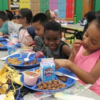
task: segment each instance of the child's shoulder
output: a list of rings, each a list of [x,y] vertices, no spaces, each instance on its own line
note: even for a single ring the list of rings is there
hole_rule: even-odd
[[[67,42],[61,41],[60,42],[61,47],[62,46],[66,46],[70,47],[69,44],[65,43]]]
[[[40,40],[42,39],[38,36],[35,36],[34,40]]]
[[[63,57],[67,57],[68,58],[71,52],[71,50],[70,46],[66,43],[62,41],[61,40],[60,52],[61,56]]]
[[[28,30],[35,30],[32,25],[31,26],[26,29]]]
[[[27,31],[31,34],[35,33],[33,34],[36,35],[35,30],[33,27],[34,26],[31,26],[27,28]]]
[[[22,25],[19,29],[19,32],[22,28],[23,30],[23,26]]]
[[[42,44],[42,40],[39,36],[35,36],[34,41],[36,42],[34,43]]]

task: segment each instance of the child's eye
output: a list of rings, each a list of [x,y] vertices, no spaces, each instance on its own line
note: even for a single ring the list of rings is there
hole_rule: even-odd
[[[95,45],[97,44],[93,43],[91,44]]]
[[[48,38],[46,38],[46,40],[51,40]]]
[[[93,45],[96,45],[96,43],[92,42]]]
[[[54,39],[55,41],[59,39],[57,38]]]
[[[40,29],[37,29],[38,32]]]
[[[41,30],[37,28],[36,30],[38,31]]]
[[[88,34],[85,34],[86,37],[88,37]]]

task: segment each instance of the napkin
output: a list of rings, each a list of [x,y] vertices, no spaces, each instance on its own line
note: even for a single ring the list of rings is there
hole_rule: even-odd
[[[4,100],[6,95],[4,94],[2,95],[0,95],[0,100]]]
[[[83,97],[83,96],[72,95],[59,93],[55,93],[54,97],[61,100],[96,100],[92,98]]]

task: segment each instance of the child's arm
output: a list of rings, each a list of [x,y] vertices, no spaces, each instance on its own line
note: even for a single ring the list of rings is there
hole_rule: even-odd
[[[71,53],[71,48],[67,45],[63,45],[62,48],[62,55],[65,55],[69,57]]]
[[[55,60],[56,69],[57,68],[59,68],[61,66],[65,68],[66,67],[67,68],[68,66],[70,70],[76,74],[76,76],[78,76],[81,80],[87,84],[93,84],[100,76],[100,58],[94,67],[89,74],[88,72],[87,72],[78,67],[72,62],[69,60],[61,59],[57,59],[59,60]],[[88,64],[87,65],[88,67]]]
[[[0,36],[6,35],[10,35],[8,33],[7,27],[1,27],[0,30]]]
[[[4,33],[0,32],[0,36],[3,36],[3,34]]]
[[[83,42],[81,40],[77,40],[73,43],[71,53],[69,59],[70,60],[73,62],[74,62],[75,57],[79,50]]]

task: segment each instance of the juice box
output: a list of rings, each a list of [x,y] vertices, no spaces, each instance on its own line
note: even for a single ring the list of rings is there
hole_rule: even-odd
[[[42,62],[40,64],[40,75],[43,82],[49,81],[55,79],[55,65],[53,59],[54,58],[46,58],[42,59]]]

